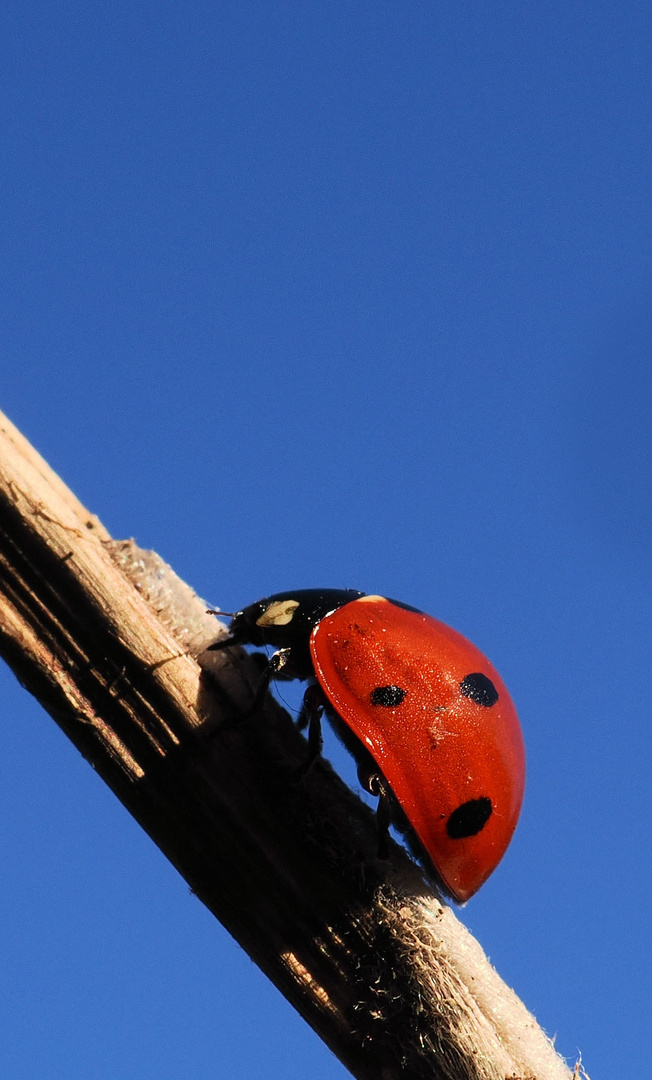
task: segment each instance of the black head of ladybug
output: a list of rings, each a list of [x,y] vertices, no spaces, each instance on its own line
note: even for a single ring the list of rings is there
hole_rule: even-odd
[[[219,649],[232,644],[268,645],[278,649],[290,649],[292,653],[292,678],[308,679],[313,674],[309,648],[309,640],[313,629],[326,615],[344,605],[365,595],[362,591],[350,590],[322,589],[318,590],[299,590],[271,595],[244,608],[235,614],[229,627],[229,635],[210,647]]]

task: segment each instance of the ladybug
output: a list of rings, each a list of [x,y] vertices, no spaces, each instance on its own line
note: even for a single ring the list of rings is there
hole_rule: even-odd
[[[357,759],[360,779],[368,791],[379,796],[378,815],[380,833],[386,837],[390,820],[403,832],[414,854],[454,900],[464,903],[481,887],[500,861],[516,827],[524,791],[525,761],[522,733],[514,705],[498,673],[480,651],[463,636],[431,616],[398,601],[353,590],[326,589],[276,593],[244,608],[233,616],[228,635],[211,646],[219,649],[233,644],[268,645],[276,648],[259,688],[253,711],[261,705],[271,679],[309,680],[299,725],[308,723],[311,762],[321,751],[320,717],[324,711],[340,737]]]

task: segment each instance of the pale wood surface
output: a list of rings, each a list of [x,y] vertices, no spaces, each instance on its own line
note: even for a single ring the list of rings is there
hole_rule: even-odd
[[[220,629],[202,601],[153,553],[140,551],[131,541],[114,541],[13,426],[0,413],[0,652],[197,893],[357,1078],[428,1078],[435,1080],[569,1080],[572,1074],[522,1003],[502,981],[453,911],[435,895],[402,849],[393,844],[388,862],[377,860],[374,817],[322,761],[298,784],[290,777],[305,755],[305,743],[284,711],[271,700],[263,715],[238,726],[237,717],[251,698],[258,672],[257,661],[233,650],[204,653]]]

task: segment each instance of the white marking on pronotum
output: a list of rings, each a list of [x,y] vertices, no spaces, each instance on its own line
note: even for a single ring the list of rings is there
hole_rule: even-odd
[[[296,610],[299,606],[299,602],[292,600],[286,600],[273,602],[261,615],[256,621],[256,625],[260,627],[279,626],[283,626],[290,623]]]

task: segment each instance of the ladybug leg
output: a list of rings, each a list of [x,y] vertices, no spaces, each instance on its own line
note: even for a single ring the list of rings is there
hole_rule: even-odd
[[[291,650],[286,648],[280,650],[273,654],[261,673],[250,707],[232,719],[228,720],[221,724],[219,729],[235,726],[252,718],[262,711],[269,688],[271,682],[287,663]]]
[[[323,710],[323,703],[320,691],[316,684],[310,684],[305,692],[301,711],[297,723],[301,731],[308,725],[308,754],[306,760],[299,768],[294,775],[294,780],[299,780],[308,773],[317,758],[321,755],[323,743],[321,724],[321,717]]]
[[[247,720],[258,714],[263,708],[271,681],[280,673],[289,660],[291,651],[288,647],[280,650],[273,654],[261,675],[250,707],[245,714],[241,716],[239,720]]]
[[[362,765],[358,770],[358,777],[362,786],[371,794],[379,797],[376,811],[377,839],[378,845],[377,857],[384,860],[389,857],[389,829],[391,822],[391,800],[387,783],[379,774],[371,772]]]
[[[377,776],[373,778],[374,784],[372,788],[372,793],[377,793],[379,800],[377,806],[376,816],[378,839],[378,857],[381,859],[389,859],[389,829],[391,821],[391,801],[388,789],[382,780]]]

